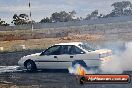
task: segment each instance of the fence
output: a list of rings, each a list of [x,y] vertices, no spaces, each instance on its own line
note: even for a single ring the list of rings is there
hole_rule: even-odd
[[[121,17],[116,17],[102,18],[92,20],[88,20],[76,21],[63,22],[51,23],[36,23],[33,25],[34,29],[38,29],[51,28],[67,27],[76,26],[90,25],[97,24],[103,24],[114,23],[123,22],[132,21],[132,16],[125,16]],[[26,30],[31,29],[31,24],[23,24],[25,25],[10,26],[5,26],[7,27],[3,26],[0,26],[0,31],[6,31],[11,30],[9,31],[14,30]]]

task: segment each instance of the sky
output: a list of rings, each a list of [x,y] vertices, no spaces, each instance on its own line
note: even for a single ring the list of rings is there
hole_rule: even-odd
[[[57,12],[64,11],[71,12],[69,11],[75,10],[77,14],[75,15],[78,17],[87,17],[85,16],[95,10],[98,10],[100,14],[101,13],[105,14],[110,13],[113,8],[112,6],[111,8],[111,4],[118,1],[128,1],[126,0],[30,0],[31,1],[31,5],[32,19],[36,21],[37,22],[38,22],[45,17],[50,17],[53,12]],[[4,0],[0,0],[0,18],[10,24],[13,19],[12,18],[14,14],[18,14],[19,15],[20,13],[24,13],[29,14],[30,10],[28,6],[29,0]],[[132,0],[128,0],[131,1],[132,3]]]

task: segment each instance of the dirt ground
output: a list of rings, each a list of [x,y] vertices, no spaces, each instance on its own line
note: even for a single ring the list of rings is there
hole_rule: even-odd
[[[16,72],[0,74],[0,81],[3,81],[0,84],[0,88],[131,88],[132,86],[132,82],[128,83],[122,83],[124,84],[118,83],[116,84],[112,83],[114,84],[110,83],[112,84],[107,83],[103,84],[105,83],[95,84],[90,83],[82,85],[81,86],[78,82],[78,79],[74,76],[68,73],[63,72],[59,72],[59,73],[52,71],[54,72],[40,72],[34,73],[20,72],[18,73]],[[129,74],[131,78],[132,76],[132,72],[127,72],[123,74]]]
[[[8,66],[17,65],[18,60],[23,56],[33,53],[40,52],[49,46],[57,43],[66,42],[86,41],[91,41],[95,42],[102,41],[107,41],[114,40],[114,42],[118,40],[132,41],[132,33],[122,33],[120,34],[80,34],[71,34],[65,37],[51,38],[45,38],[20,40],[2,41],[0,41],[0,47],[4,47],[2,48],[4,49],[0,48],[0,65],[3,66]],[[69,73],[44,73],[46,72],[38,73],[25,73],[21,72],[23,73],[8,73],[0,74],[0,88],[131,88],[132,86],[131,87],[132,82],[129,84],[89,84],[82,86],[83,85],[78,85],[73,77],[74,76],[70,76]],[[128,74],[132,75],[132,71]],[[42,78],[44,79],[39,79]],[[23,47],[24,44],[24,48]],[[24,51],[22,50],[24,49]],[[6,63],[3,63],[4,62]]]
[[[92,33],[88,33],[87,30],[85,34],[85,30],[83,33],[81,33],[76,30],[72,31],[71,30],[63,31],[55,31],[53,29],[49,34],[47,30],[34,30],[34,32],[33,32],[30,30],[17,30],[13,31],[0,31],[0,52],[7,51],[19,51],[25,49],[25,50],[32,49],[43,49],[47,48],[47,47],[57,43],[68,42],[85,41],[100,41],[119,40],[123,40],[127,41],[128,40],[132,40],[132,32],[125,32],[109,33]],[[52,31],[54,31],[53,34]]]

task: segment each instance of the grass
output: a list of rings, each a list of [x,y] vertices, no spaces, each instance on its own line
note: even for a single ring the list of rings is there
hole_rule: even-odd
[[[106,40],[112,40],[116,39],[121,40],[132,40],[132,36],[131,38],[132,32],[124,33],[125,34],[120,34],[115,30],[118,29],[119,31],[123,31],[121,30],[128,32],[126,31],[131,31],[132,23],[132,22],[125,22],[123,23],[105,24],[89,25],[73,27],[61,28],[57,28],[39,29],[34,29],[33,33],[31,30],[22,30],[4,31],[0,31],[0,39],[5,36],[9,36],[7,37],[7,41],[5,37],[5,41],[0,41],[0,48],[1,47],[3,47],[5,49],[1,52],[8,51],[17,51],[22,50],[22,49],[21,45],[25,45],[26,49],[44,49],[54,44],[59,43],[66,42],[83,41],[91,41]],[[72,33],[68,35],[70,36],[65,37],[53,38],[40,38],[41,36],[39,38],[41,39],[30,39],[31,35],[35,34],[38,35],[37,33],[48,33],[46,34],[54,33],[61,33],[62,31]],[[118,34],[112,35],[113,34],[108,34],[106,33],[105,35],[101,34],[97,34],[98,32],[102,32],[102,34],[105,29],[105,31],[109,30],[113,32],[113,31],[117,33]],[[19,39],[15,40],[10,40],[10,36],[7,35],[14,35]],[[24,40],[25,39],[21,40],[20,41],[19,36],[20,38],[24,36],[26,36],[23,34],[27,34],[28,37],[29,35],[29,38]],[[90,33],[92,34],[85,34],[87,33],[91,32]],[[9,37],[9,41],[8,39]]]
[[[26,49],[44,49],[52,45],[57,43],[70,42],[85,41],[91,41],[98,40],[100,37],[100,35],[92,35],[86,34],[84,35],[71,35],[66,37],[54,38],[49,38],[35,39],[20,40],[5,41],[0,41],[0,47],[2,47],[5,49],[1,52],[8,51],[18,51],[22,50],[22,45],[25,45]]]

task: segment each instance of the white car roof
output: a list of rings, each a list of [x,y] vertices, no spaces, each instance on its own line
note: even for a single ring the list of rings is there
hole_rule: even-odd
[[[78,46],[78,45],[83,43],[81,42],[70,42],[68,43],[64,43],[54,44],[57,45],[74,45]]]

